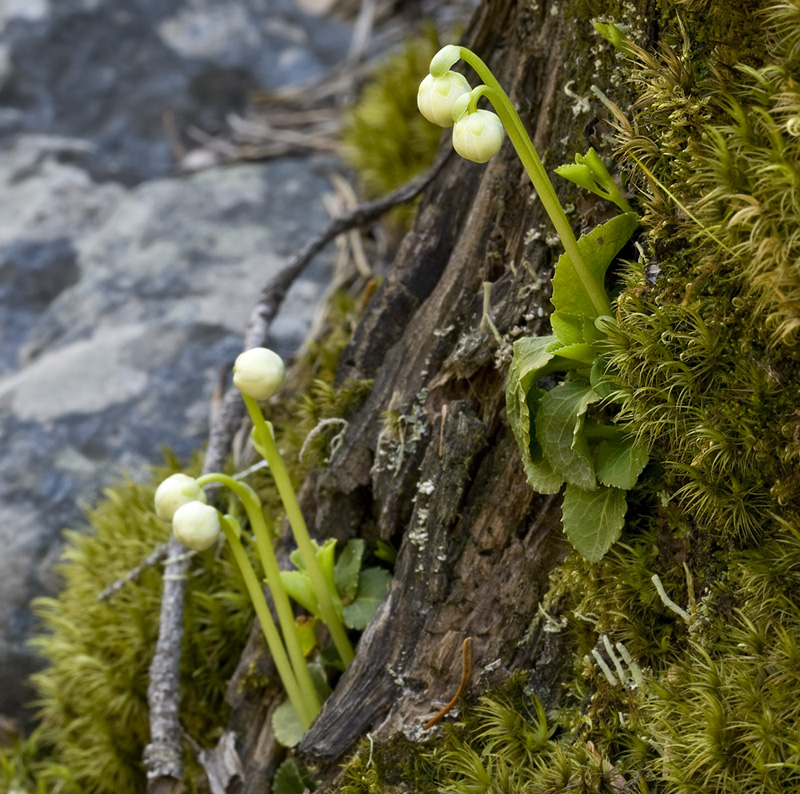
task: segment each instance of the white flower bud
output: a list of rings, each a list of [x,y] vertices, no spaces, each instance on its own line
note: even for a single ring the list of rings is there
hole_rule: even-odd
[[[491,111],[485,110],[478,110],[471,113],[465,113],[456,121],[453,130],[453,144],[457,153],[466,159],[479,163],[485,163],[499,151],[503,142],[505,132],[499,117]]]
[[[221,527],[218,511],[209,505],[196,501],[184,504],[176,511],[172,519],[173,533],[176,539],[185,546],[195,551],[203,551],[211,547],[216,541],[221,531]]]
[[[155,493],[155,510],[158,517],[168,521],[172,519],[177,509],[190,502],[196,501],[206,503],[206,497],[202,488],[197,484],[196,480],[182,473],[177,473],[170,476],[159,485]]]
[[[233,382],[242,394],[258,400],[266,400],[276,394],[284,387],[286,380],[284,363],[278,354],[266,348],[254,348],[244,352],[237,357],[234,366]]]
[[[425,77],[419,87],[417,101],[419,110],[427,120],[442,127],[449,127],[453,125],[452,108],[457,99],[471,90],[469,84],[464,76],[451,70],[440,77],[435,77],[430,74]]]

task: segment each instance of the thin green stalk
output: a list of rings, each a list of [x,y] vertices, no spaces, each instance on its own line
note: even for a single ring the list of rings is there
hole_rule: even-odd
[[[516,151],[521,160],[546,211],[552,222],[577,275],[598,316],[611,315],[610,303],[603,287],[591,274],[581,253],[569,222],[543,165],[517,113],[505,92],[484,62],[468,48],[459,47],[461,58],[470,64],[487,87],[483,93],[491,103],[503,124]]]
[[[292,666],[304,699],[305,711],[310,718],[309,724],[319,712],[321,705],[304,655],[302,651],[290,602],[281,580],[280,571],[263,515],[260,501],[254,490],[247,484],[220,473],[211,473],[198,478],[197,483],[202,486],[212,482],[218,482],[226,486],[236,494],[243,503],[256,540],[256,545],[264,570],[267,584],[271,592]]]
[[[258,579],[234,529],[224,517],[220,524],[232,550],[236,562],[241,572],[277,670],[286,693],[304,729],[308,730],[315,715],[310,714],[308,706],[293,671],[277,629],[271,615]]]
[[[318,600],[322,617],[331,635],[332,640],[343,663],[347,666],[355,656],[353,650],[342,623],[334,606],[323,574],[318,562],[314,548],[287,469],[276,444],[271,428],[263,417],[257,401],[243,394],[243,399],[254,424],[257,437],[261,445],[288,517],[300,554],[310,578]]]

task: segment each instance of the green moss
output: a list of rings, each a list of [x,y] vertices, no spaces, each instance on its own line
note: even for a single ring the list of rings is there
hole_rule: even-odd
[[[341,791],[350,794],[377,794],[384,792],[404,792],[464,794],[504,793],[549,794],[579,792],[594,794],[616,791],[617,772],[611,763],[586,742],[573,742],[569,734],[549,716],[528,685],[526,675],[519,673],[475,702],[465,705],[459,722],[439,728],[424,744],[414,744],[401,736],[382,746],[363,744],[358,753],[345,767]]]
[[[647,254],[629,275],[628,288],[619,299],[618,333],[611,347],[624,405],[621,417],[650,444],[665,468],[665,486],[701,528],[743,545],[774,529],[774,517],[795,520],[789,503],[796,492],[795,448],[787,449],[787,438],[794,440],[799,422],[791,396],[799,387],[795,336],[800,327],[800,258],[797,251],[800,208],[796,196],[800,144],[792,126],[800,101],[789,65],[794,55],[773,44],[774,61],[760,66],[766,49],[762,45],[757,65],[741,62],[732,68],[709,55],[705,60],[664,50],[657,56],[641,53],[632,75],[641,90],[630,122],[621,123],[620,150],[632,166],[635,179],[644,189]],[[785,15],[784,7],[766,2],[760,10],[748,4],[748,31],[761,41],[784,42],[774,9]],[[729,54],[730,30],[717,49]]]

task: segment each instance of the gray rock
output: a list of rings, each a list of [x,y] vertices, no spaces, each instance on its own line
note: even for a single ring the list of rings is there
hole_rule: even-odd
[[[143,179],[170,174],[175,162],[165,131],[165,115],[173,114],[182,130],[192,124],[212,134],[222,129],[226,113],[243,110],[249,92],[257,88],[270,89],[319,76],[345,53],[351,36],[346,26],[301,12],[290,0],[153,0],[128,4],[119,0],[60,0],[49,5],[41,0],[6,0],[0,6],[0,48],[7,53],[8,66],[0,72],[0,135],[21,132],[55,134],[94,142],[94,153],[72,152],[72,157],[98,179],[113,179],[132,184]]]

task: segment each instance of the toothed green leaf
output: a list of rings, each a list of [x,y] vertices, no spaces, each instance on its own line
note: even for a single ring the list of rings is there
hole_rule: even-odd
[[[647,451],[643,444],[637,443],[635,439],[630,436],[621,435],[604,441],[597,447],[595,454],[595,464],[598,479],[602,484],[628,490],[633,488],[648,459]]]
[[[613,260],[631,236],[639,223],[639,216],[630,212],[616,216],[580,238],[577,243],[590,272],[599,285],[603,285],[606,271]],[[564,252],[558,260],[552,282],[553,288],[552,303],[556,311],[572,315],[593,317],[597,314],[591,301],[582,288],[569,256]]]
[[[568,381],[552,389],[541,396],[535,419],[536,437],[541,445],[543,454],[553,471],[562,476],[567,482],[586,490],[594,490],[597,486],[595,472],[587,441],[582,431],[584,416],[588,405],[601,399],[590,386]]]
[[[344,607],[343,614],[345,625],[350,629],[363,630],[372,618],[381,602],[388,592],[392,578],[390,573],[384,569],[378,568],[366,568],[361,573],[357,596],[354,602]]]
[[[590,373],[590,382],[593,388],[604,401],[614,392],[614,385],[605,377],[605,373],[607,362],[599,355],[594,361]]]
[[[332,538],[328,538],[321,546],[317,546],[316,553],[316,557],[320,567],[332,601],[335,607],[340,603],[336,586],[335,577],[335,566],[334,562],[335,554],[336,540]]]
[[[600,487],[593,491],[587,491],[568,484],[566,488],[562,505],[562,520],[564,531],[575,549],[591,563],[598,562],[620,536],[627,507],[625,491],[610,487]]]
[[[275,794],[303,794],[307,787],[306,783],[302,776],[296,761],[291,758],[287,758],[280,765],[273,778],[271,785],[271,791]]]
[[[305,609],[316,617],[320,617],[320,612],[317,597],[309,576],[305,571],[280,571],[281,582],[289,597],[298,603]]]
[[[301,740],[304,734],[304,730],[295,710],[288,698],[276,708],[273,714],[272,721],[272,725],[276,740],[282,745],[289,748],[296,746]]]
[[[585,341],[583,331],[583,318],[579,315],[573,315],[566,312],[560,312],[556,311],[551,314],[550,319],[551,325],[553,332],[562,345],[568,345],[583,342]]]
[[[287,699],[276,708],[273,714],[272,725],[276,740],[285,747],[294,747],[300,742],[304,734],[303,727],[291,702]],[[322,664],[312,663],[308,665],[314,687],[322,704],[329,697],[332,691],[327,681]]]
[[[604,23],[597,21],[592,23],[595,30],[618,50],[629,56],[637,55],[630,41],[621,29],[612,23]]]
[[[591,170],[588,165],[577,163],[570,163],[559,166],[554,169],[558,175],[592,192],[595,192],[595,182]]]
[[[558,348],[557,352],[559,356],[588,366],[592,364],[597,354],[592,346],[583,342],[578,343],[566,345]]]
[[[365,549],[365,541],[359,537],[349,540],[335,565],[335,582],[340,596],[348,601],[353,601],[356,596],[358,589],[359,574]]]
[[[545,393],[534,384],[541,377],[545,368],[556,356],[547,350],[557,340],[554,336],[542,337],[532,337],[519,340],[514,344],[514,356],[509,373],[506,394],[507,417],[522,454],[523,467],[529,484],[538,492],[543,494],[556,493],[563,483],[563,478],[556,474],[543,458],[541,448],[532,431],[533,422],[538,406],[538,398]]]

